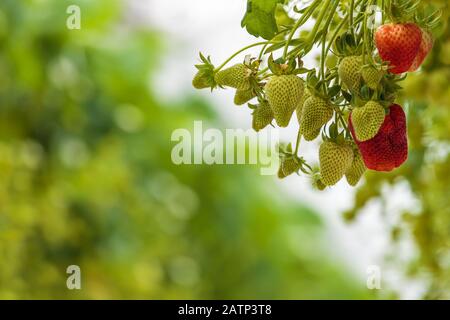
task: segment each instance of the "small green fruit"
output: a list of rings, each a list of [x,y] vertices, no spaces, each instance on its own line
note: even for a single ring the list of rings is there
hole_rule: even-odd
[[[347,181],[348,182],[350,186],[356,186],[366,171],[367,170],[360,152],[357,148],[358,147],[354,147],[353,150],[354,151],[354,155],[352,164],[345,174]]]
[[[347,89],[353,91],[359,91],[361,78],[362,58],[359,56],[352,56],[343,58],[339,66],[338,71],[339,76],[342,82]]]
[[[325,141],[320,147],[319,154],[320,164],[321,180],[324,184],[328,186],[332,186],[339,182],[351,166],[353,161],[353,157],[354,157],[352,148],[345,144],[339,144],[329,141]]]
[[[378,103],[373,101],[370,101],[363,106],[354,109],[351,114],[351,119],[354,127],[356,139],[361,142],[369,140],[375,137],[379,131],[384,122],[385,118],[385,110],[383,106]]]
[[[301,166],[301,165],[296,158],[292,157],[287,157],[289,158],[282,159],[278,173],[278,177],[281,179],[285,178],[300,170]]]
[[[234,101],[235,104],[239,106],[242,105],[243,105],[251,100],[256,97],[256,94],[253,89],[244,90],[240,90],[238,89],[235,94]]]
[[[251,85],[249,79],[251,72],[250,68],[249,68],[243,64],[237,64],[229,68],[219,72],[215,76],[215,80],[217,84],[223,87],[229,87],[234,88],[240,90],[246,90],[250,89]]]
[[[367,86],[372,89],[375,90],[377,89],[383,76],[383,72],[379,70],[372,66],[367,66],[362,68],[362,77]]]
[[[301,102],[304,91],[304,81],[295,75],[282,75],[280,76],[273,76],[266,85],[266,96],[273,111],[276,122],[281,127],[287,127],[294,112]]]
[[[330,121],[333,115],[333,110],[329,103],[323,99],[315,96],[312,96],[306,100],[303,107],[302,114],[300,121],[300,132],[304,137],[307,141],[311,141],[315,139],[320,133],[321,128],[329,121]]]
[[[255,109],[253,113],[253,117],[252,126],[255,131],[258,132],[268,126],[273,121],[274,117],[273,112],[270,106],[267,102],[263,102]]]

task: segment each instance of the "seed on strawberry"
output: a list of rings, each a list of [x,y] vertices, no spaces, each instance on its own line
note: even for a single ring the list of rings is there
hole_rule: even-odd
[[[358,107],[354,109],[350,115],[353,124],[356,137],[359,141],[366,141],[371,139],[376,136],[385,119],[385,109],[378,102],[370,101],[362,107]]]
[[[283,75],[279,76],[273,76],[266,85],[266,96],[273,111],[276,122],[281,127],[286,127],[288,126],[294,111],[301,102],[304,91],[304,81],[295,75]]]
[[[251,70],[243,64],[237,64],[229,68],[219,72],[215,76],[215,80],[218,85],[222,86],[229,87],[241,90],[246,90],[250,88],[250,83],[249,78],[251,74]]]
[[[353,159],[352,164],[345,174],[348,183],[352,186],[356,186],[366,171],[367,169],[365,165],[361,154],[357,148],[356,145],[353,149],[354,155]]]
[[[252,88],[245,90],[236,90],[235,96],[234,99],[234,103],[239,106],[244,104],[256,97],[256,94]]]
[[[352,118],[349,119],[349,127],[355,141],[358,146],[366,166],[369,170],[384,171],[389,172],[401,166],[407,159],[408,155],[408,144],[407,137],[406,116],[401,106],[394,104],[389,109],[389,114],[385,116],[384,122],[378,133],[374,138],[367,141],[359,141],[356,137]]]
[[[391,23],[383,25],[376,30],[375,38],[376,46],[383,61],[389,62],[391,68],[389,71],[394,74],[400,74],[408,71],[409,70],[418,54],[422,40],[422,31],[416,24],[412,23],[401,24],[399,23]]]
[[[301,119],[300,124],[300,132],[304,137],[307,141],[311,141],[315,139],[319,134],[322,127],[332,118],[333,114],[333,110],[329,103],[323,99],[316,96],[312,96],[306,100],[303,107]]]
[[[344,58],[339,65],[338,72],[339,76],[343,83],[346,88],[352,91],[359,91],[360,87],[361,74],[362,62],[362,58],[359,56],[350,56]]]
[[[372,89],[375,90],[377,89],[383,76],[383,72],[372,66],[365,66],[367,67],[363,67],[361,72],[362,76],[363,79],[367,86]]]
[[[301,165],[295,157],[289,157],[281,160],[280,169],[279,167],[278,176],[281,179],[285,178],[300,170],[301,166]]]
[[[273,112],[270,106],[267,102],[262,102],[254,111],[252,115],[253,115],[253,120],[252,125],[253,129],[257,132],[263,129],[267,126],[273,121],[274,117]]]
[[[353,151],[351,147],[345,144],[339,144],[331,141],[327,141],[322,143],[319,150],[320,168],[321,175],[322,179],[321,180],[324,184],[328,186],[332,186],[339,182],[351,166],[353,161]]]
[[[301,124],[302,111],[304,106],[305,101],[310,97],[311,97],[311,95],[308,89],[305,89],[305,91],[301,100],[299,104],[296,109],[296,113],[299,125],[300,124]]]
[[[423,30],[422,31],[422,39],[420,48],[418,53],[413,63],[408,71],[413,72],[417,70],[422,64],[431,50],[432,50],[434,43],[433,37],[431,33],[429,31]]]

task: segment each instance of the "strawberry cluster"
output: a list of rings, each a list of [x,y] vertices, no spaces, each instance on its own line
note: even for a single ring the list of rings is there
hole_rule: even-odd
[[[225,63],[218,68],[213,67],[210,59],[201,55],[202,64],[197,66],[198,71],[193,80],[194,88],[235,88],[235,105],[248,104],[252,112],[254,130],[259,131],[270,125],[283,128],[290,125],[292,118],[296,118],[299,128],[295,151],[291,144],[280,146],[280,168],[277,176],[284,178],[294,173],[302,172],[312,177],[314,186],[321,190],[336,184],[344,177],[351,186],[357,185],[367,169],[378,171],[390,171],[400,167],[408,158],[407,124],[404,110],[396,101],[398,92],[402,87],[398,84],[405,79],[404,73],[418,70],[433,47],[433,37],[430,31],[431,24],[419,25],[413,21],[399,21],[397,12],[404,11],[409,20],[419,4],[415,3],[408,7],[409,1],[401,3],[394,0],[382,10],[391,21],[383,24],[374,31],[368,28],[366,12],[362,11],[355,14],[352,7],[345,18],[349,20],[348,29],[341,30],[342,24],[330,33],[332,24],[339,2],[314,0],[310,5],[299,12],[304,14],[297,22],[269,41],[253,45],[264,45],[258,58],[247,56],[244,62],[224,69]],[[315,141],[319,136],[322,140],[319,150],[319,165],[315,167],[309,165],[305,159],[298,156],[300,140]],[[322,46],[319,70],[304,67],[302,58],[317,44]],[[320,9],[316,24],[311,33],[297,39],[293,39],[297,30],[315,11]],[[274,60],[274,52],[284,48],[283,55]],[[248,103],[255,99],[258,103]],[[290,45],[295,47],[289,52]],[[268,59],[262,59],[267,53]]]

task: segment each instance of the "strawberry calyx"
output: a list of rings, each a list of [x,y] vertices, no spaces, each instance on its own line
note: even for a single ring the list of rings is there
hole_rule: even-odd
[[[347,135],[345,130],[339,131],[339,127],[337,123],[333,122],[328,126],[328,130],[326,127],[323,131],[322,134],[322,140],[325,142],[331,142],[335,143],[339,145],[345,145],[349,140],[347,139],[348,135]]]
[[[414,21],[415,13],[418,8],[420,4],[420,0],[392,0],[387,6],[386,13],[390,21],[394,23],[405,23]]]
[[[430,30],[435,28],[439,24],[442,14],[442,10],[436,10],[432,12],[429,12],[428,8],[423,5],[420,0],[393,0],[386,6],[385,11],[389,21],[393,23],[408,23],[412,22],[414,23],[423,29]]]
[[[358,56],[362,54],[364,45],[362,41],[358,41],[354,35],[350,31],[336,37],[333,47],[335,52],[338,56],[343,57],[354,56]]]
[[[283,144],[280,144],[278,152],[279,152],[280,164],[280,168],[278,173],[278,177],[282,179],[294,173],[298,174],[301,172],[308,175],[312,173],[312,169],[307,163],[303,157],[299,157],[293,150],[291,142],[287,145]]]
[[[210,56],[206,57],[200,52],[199,54],[201,63],[194,66],[198,71],[193,81],[193,85],[198,89],[210,88],[212,92],[217,86],[217,84],[214,78],[215,76],[215,66],[212,64]]]
[[[290,59],[286,61],[285,59],[281,58],[274,60],[273,55],[274,54],[271,54],[268,59],[268,67],[272,74],[278,76],[283,75],[287,75],[296,74],[297,66],[297,60],[295,59]]]

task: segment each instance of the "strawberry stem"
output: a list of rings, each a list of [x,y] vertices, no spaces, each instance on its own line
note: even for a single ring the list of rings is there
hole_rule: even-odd
[[[269,42],[267,41],[263,42],[259,42],[245,47],[241,49],[228,58],[224,63],[214,70],[215,73],[219,72],[222,69],[233,59],[240,54],[245,51],[249,49],[258,46],[265,45]]]
[[[315,0],[299,20],[294,24],[286,42],[286,44],[284,48],[283,57],[285,59],[287,58],[289,46],[292,40],[295,33],[298,29],[300,27],[308,20],[317,8],[319,4],[322,1],[318,0]]]
[[[273,41],[279,37],[277,36],[283,35],[281,34],[288,33],[286,32],[290,30],[288,29],[286,29],[279,32],[269,41],[264,45],[260,52],[259,57],[258,55],[258,60],[262,60],[263,54],[264,56],[265,51],[270,44],[280,43],[283,41]]]
[[[317,18],[316,22],[305,43],[308,44],[306,48],[309,48],[313,46],[314,42],[316,36],[320,26],[328,10],[331,3],[331,0],[326,0],[324,4],[323,5],[318,18]]]
[[[330,14],[323,29],[322,44],[321,65],[321,78],[324,82],[323,84],[325,92],[326,95],[327,91],[327,86],[325,82],[325,61],[327,56],[326,45],[327,35],[333,18],[335,14],[335,10],[336,10],[340,2],[340,0],[335,0]]]
[[[297,136],[297,138],[295,150],[294,155],[297,156],[298,156],[298,154],[301,142],[302,135],[300,129],[299,130]]]
[[[336,29],[329,42],[326,49],[326,53],[327,55],[329,51],[335,40],[339,34],[339,33],[345,24],[346,24],[349,17],[350,16],[346,15]]]
[[[354,36],[355,35],[354,30],[354,12],[355,4],[354,0],[351,0],[350,6],[349,17],[349,27],[351,31],[352,36]]]

